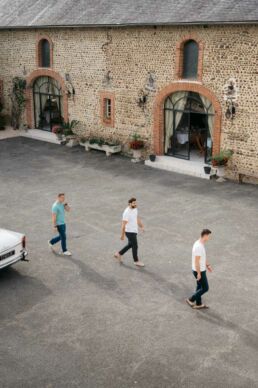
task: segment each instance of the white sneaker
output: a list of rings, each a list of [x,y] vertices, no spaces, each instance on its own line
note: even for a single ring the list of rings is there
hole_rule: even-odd
[[[48,244],[49,246],[52,251],[55,252],[55,251],[54,247],[51,243],[49,239]]]
[[[143,262],[139,261],[133,263],[135,264],[135,265],[139,267],[144,267],[145,266]]]
[[[66,251],[62,253],[64,254],[62,255],[71,256],[72,256],[71,252],[67,251]]]

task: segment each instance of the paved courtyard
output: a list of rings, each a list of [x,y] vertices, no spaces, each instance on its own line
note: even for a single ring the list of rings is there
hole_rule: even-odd
[[[223,184],[151,169],[117,156],[107,159],[104,154],[96,152],[86,154],[81,147],[71,149],[28,139],[15,138],[0,141],[0,205],[1,227],[26,232],[31,263],[20,263],[0,273],[0,387],[63,388],[83,387],[90,388],[221,388],[247,388],[258,387],[258,279],[257,275],[258,245],[257,233],[258,229],[257,204],[258,187],[227,182]],[[195,286],[191,271],[191,246],[203,227],[208,227],[214,232],[207,248],[209,258],[214,267],[214,273],[210,275],[210,290],[205,299],[211,309],[204,311],[193,311],[184,302]],[[113,252],[121,246],[120,235],[120,217],[131,195],[137,196],[141,215],[146,227],[145,234],[139,236],[141,258],[147,264],[144,270],[134,268],[130,253],[122,266],[113,260]],[[55,256],[48,250],[47,241],[52,235],[50,207],[59,191],[65,191],[73,212],[67,217],[69,249],[74,253],[72,258]]]

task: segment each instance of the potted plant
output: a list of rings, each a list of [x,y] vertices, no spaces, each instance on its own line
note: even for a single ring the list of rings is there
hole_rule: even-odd
[[[72,147],[78,145],[79,142],[78,137],[74,132],[74,129],[78,126],[79,122],[77,120],[73,120],[70,122],[63,122],[61,125],[66,140],[66,144],[68,147]]]
[[[156,158],[156,155],[155,154],[151,154],[150,153],[149,158],[151,162],[155,162]]]
[[[142,152],[141,152],[144,146],[144,143],[142,139],[141,141],[140,135],[136,133],[135,132],[132,136],[132,139],[129,144],[130,149],[133,151],[133,157],[132,161],[135,162],[139,162],[142,154]]]
[[[108,141],[100,137],[101,138],[95,137],[92,138],[88,138],[90,139],[85,142],[85,149],[86,151],[90,151],[90,149],[93,149],[103,151],[105,152],[107,156],[110,156],[112,154],[121,152],[121,145],[119,142],[115,141]]]
[[[217,167],[217,175],[223,177],[225,174],[225,166],[227,166],[228,162],[232,157],[233,155],[233,151],[231,150],[221,150],[220,153],[215,155],[211,157],[212,165],[213,167]]]
[[[205,174],[210,174],[211,170],[211,166],[204,166],[204,170]]]
[[[52,128],[52,132],[56,134],[58,140],[61,141],[64,139],[64,132],[62,127],[57,125],[58,126],[56,126]]]

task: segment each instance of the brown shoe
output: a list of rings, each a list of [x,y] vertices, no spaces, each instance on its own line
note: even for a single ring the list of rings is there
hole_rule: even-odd
[[[118,253],[120,252],[116,252],[114,255],[115,260],[116,258],[121,264],[122,262],[122,256]]]
[[[201,305],[197,305],[193,306],[193,309],[205,309],[209,308],[207,305],[203,304]]]
[[[195,305],[195,303],[190,301],[190,299],[186,299],[186,303],[191,307],[193,308]]]
[[[139,267],[144,267],[145,266],[143,262],[139,261],[133,263],[135,264],[135,265]]]

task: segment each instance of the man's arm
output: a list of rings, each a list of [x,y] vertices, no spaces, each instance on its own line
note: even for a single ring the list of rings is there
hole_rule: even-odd
[[[53,227],[56,231],[57,226],[56,223],[56,213],[52,212],[52,221]]]
[[[142,230],[143,232],[144,230],[144,226],[140,218],[138,217],[137,216],[137,221],[138,225]]]
[[[124,240],[125,238],[125,230],[126,224],[129,222],[127,221],[122,221],[121,236],[121,240]]]
[[[207,270],[210,272],[214,271],[213,270],[212,266],[210,266],[212,265],[207,262],[206,265]]]
[[[201,278],[200,263],[200,259],[201,257],[199,256],[195,256],[195,266],[197,274],[197,280],[199,281]]]

